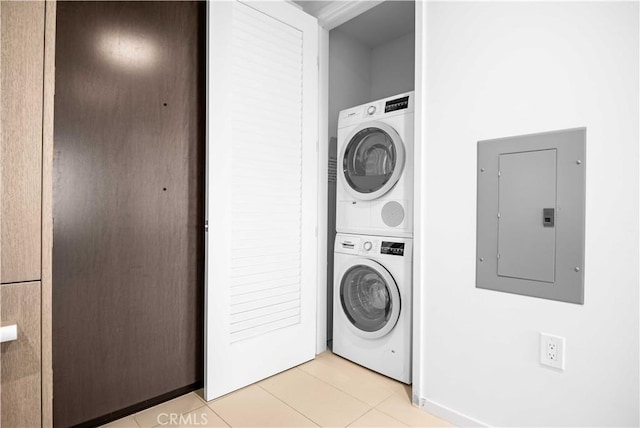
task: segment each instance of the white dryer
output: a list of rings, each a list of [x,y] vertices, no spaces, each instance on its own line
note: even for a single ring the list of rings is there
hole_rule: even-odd
[[[336,231],[346,233],[371,234],[385,236],[412,237],[413,227],[413,157],[414,135],[414,93],[410,92],[341,111],[338,120],[337,147],[338,152],[337,167],[338,182],[336,197]]]
[[[412,279],[412,240],[405,238],[338,234],[335,243],[333,315],[333,352],[341,356],[368,368],[405,383],[411,383]]]

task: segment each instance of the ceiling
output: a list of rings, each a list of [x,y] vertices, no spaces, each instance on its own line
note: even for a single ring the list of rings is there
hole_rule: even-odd
[[[415,1],[388,0],[372,8],[335,28],[371,48],[415,31]],[[294,2],[301,6],[305,12],[318,17],[325,11],[335,6],[336,3],[343,3],[344,0],[332,1],[298,0]]]
[[[323,0],[294,0],[294,2],[302,7],[304,11],[313,16],[318,17],[320,10],[332,3],[334,3],[333,1]]]

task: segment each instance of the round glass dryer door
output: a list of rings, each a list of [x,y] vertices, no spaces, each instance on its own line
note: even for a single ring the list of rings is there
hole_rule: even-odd
[[[347,139],[341,154],[343,176],[347,190],[357,199],[370,200],[381,196],[387,192],[396,184],[402,172],[405,160],[405,153],[404,146],[398,133],[390,126],[382,122],[372,121],[363,124],[354,129]]]
[[[383,336],[393,329],[399,317],[400,311],[400,298],[397,285],[386,269],[379,264],[367,259],[358,259],[346,270],[342,277],[340,287],[340,300],[343,312],[350,323],[352,330],[362,337],[373,339]]]

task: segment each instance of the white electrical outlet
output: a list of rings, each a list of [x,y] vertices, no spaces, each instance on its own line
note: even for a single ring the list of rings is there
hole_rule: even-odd
[[[557,369],[564,370],[565,366],[565,338],[563,337],[542,333],[540,335],[540,363]]]

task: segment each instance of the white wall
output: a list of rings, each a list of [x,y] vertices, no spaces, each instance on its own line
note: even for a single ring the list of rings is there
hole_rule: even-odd
[[[329,34],[329,137],[337,137],[337,122],[339,111],[370,101],[371,83],[371,49],[337,29],[333,29]]]
[[[375,47],[371,48],[337,29],[333,29],[329,34],[329,137],[336,137],[337,131],[337,119],[339,111],[374,100],[414,90],[415,65],[415,47],[414,40],[415,36],[413,32]]]
[[[403,36],[373,48],[371,56],[371,99],[375,100],[414,90],[415,62],[415,34],[412,32]]]
[[[638,3],[565,3],[545,2],[445,3],[427,3],[425,108],[425,141],[421,158],[424,211],[415,218],[422,219],[420,272],[423,354],[420,361],[423,374],[418,389],[430,408],[448,408],[492,426],[639,426],[639,252],[638,248],[639,46]],[[477,289],[475,283],[476,142],[480,140],[582,126],[587,126],[587,160],[585,302],[583,306]],[[563,374],[539,365],[539,331],[566,337],[566,369]]]

